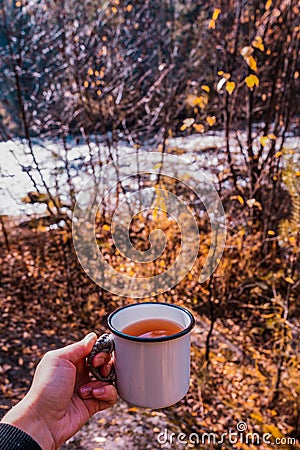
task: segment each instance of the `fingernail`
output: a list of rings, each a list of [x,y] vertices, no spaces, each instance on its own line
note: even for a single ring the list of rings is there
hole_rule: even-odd
[[[89,343],[93,340],[95,340],[96,336],[97,335],[93,332],[92,332],[88,334],[83,338],[84,343],[88,344]]]
[[[80,392],[82,396],[87,396],[91,394],[92,388],[89,386],[81,386],[80,388]]]
[[[97,388],[93,389],[93,395],[99,395],[99,396],[104,394],[105,392],[105,388],[101,387],[103,388]]]

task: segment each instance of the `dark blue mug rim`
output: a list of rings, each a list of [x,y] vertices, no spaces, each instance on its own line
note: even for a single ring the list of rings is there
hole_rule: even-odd
[[[133,341],[140,342],[146,342],[151,343],[168,341],[179,338],[187,334],[192,330],[195,325],[195,320],[191,312],[185,308],[181,306],[164,302],[153,302],[149,301],[145,302],[131,304],[120,307],[110,314],[107,321],[108,327],[112,333],[122,338]],[[162,305],[179,309],[189,316],[190,324],[181,331],[172,335],[168,336],[152,338],[147,338],[129,335],[124,333],[116,328],[112,324],[112,320],[114,316],[122,310],[133,307],[141,306],[146,304],[157,305]]]

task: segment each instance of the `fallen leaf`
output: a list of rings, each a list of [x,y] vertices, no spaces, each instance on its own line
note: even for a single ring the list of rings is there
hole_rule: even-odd
[[[268,136],[261,136],[259,139],[260,144],[264,147],[265,147],[268,142],[269,139]]]
[[[253,89],[253,87],[258,86],[259,86],[259,79],[256,75],[252,74],[245,78],[245,82],[248,88]]]
[[[269,133],[271,134],[268,134],[268,138],[272,140],[277,140],[277,136],[273,133]]]
[[[235,82],[231,81],[227,81],[226,84],[226,91],[231,95],[234,90],[236,85]]]
[[[272,4],[272,0],[267,0],[265,7],[265,10],[269,10]]]
[[[286,277],[285,280],[286,281],[290,284],[294,284],[296,282],[290,277]]]
[[[257,71],[257,63],[253,56],[248,57],[250,58],[245,58],[246,61],[249,66],[253,71]]]
[[[216,122],[216,117],[214,116],[209,116],[206,118],[207,124],[208,122],[209,126],[213,126]]]
[[[253,47],[258,49],[263,52],[265,48],[264,47],[263,41],[261,37],[262,36],[256,36],[253,41],[252,44]]]
[[[215,8],[212,16],[212,20],[217,20],[220,13],[221,13],[221,9],[217,8]]]
[[[244,200],[242,196],[238,195],[237,198],[241,205],[244,205]]]
[[[194,129],[199,133],[203,133],[205,130],[205,128],[203,124],[198,124],[194,123],[193,126]]]
[[[209,22],[208,29],[215,29],[215,22],[212,18]]]
[[[208,93],[210,92],[210,90],[209,86],[205,85],[202,85],[201,88]]]

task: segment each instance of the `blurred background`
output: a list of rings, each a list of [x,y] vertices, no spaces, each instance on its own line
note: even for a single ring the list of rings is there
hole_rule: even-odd
[[[198,278],[211,243],[211,232],[209,219],[195,193],[174,179],[157,174],[155,178],[138,175],[126,185],[120,181],[101,206],[97,218],[97,242],[107,261],[117,270],[130,276],[155,275],[162,272],[173,263],[180,249],[180,229],[160,208],[162,199],[154,195],[153,209],[139,213],[131,223],[130,238],[136,249],[149,249],[149,233],[156,228],[162,229],[168,238],[165,251],[158,260],[139,266],[128,262],[115,247],[110,232],[112,212],[131,192],[148,186],[173,192],[190,206],[198,223],[200,238],[198,259],[187,277],[180,284],[154,299],[183,305],[195,313],[196,325],[192,338],[192,367],[190,392],[181,402],[166,410],[150,411],[130,407],[121,402],[111,410],[98,415],[63,448],[85,450],[185,448],[253,449],[258,447],[250,442],[225,443],[158,442],[159,432],[216,433],[220,436],[242,420],[247,424],[248,432],[269,433],[282,441],[276,448],[299,448],[288,444],[287,438],[299,438],[300,429],[299,336],[300,155],[299,150],[299,5],[296,0],[160,1],[0,0],[0,299],[1,303],[0,404],[3,414],[25,394],[38,361],[45,351],[72,342],[92,330],[101,333],[106,329],[106,316],[117,307],[135,301],[110,294],[93,283],[80,267],[73,246],[71,230],[72,213],[79,191],[88,179],[99,184],[99,169],[112,161],[118,174],[118,158],[130,154],[138,160],[140,153],[155,151],[177,155],[198,166],[214,185],[223,203],[227,220],[227,239],[225,251],[217,269],[207,282],[199,285]],[[271,448],[261,441],[259,449]]]

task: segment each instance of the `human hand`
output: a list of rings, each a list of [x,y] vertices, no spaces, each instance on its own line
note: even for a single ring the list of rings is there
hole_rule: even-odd
[[[75,434],[78,430],[94,413],[112,406],[117,401],[117,394],[113,385],[99,381],[90,381],[84,358],[90,353],[97,338],[95,333],[90,333],[83,340],[60,349],[48,352],[38,364],[30,390],[22,400],[3,417],[2,422],[11,424],[24,431],[37,441],[43,450],[56,450],[69,438]],[[102,367],[102,375],[107,376],[111,367],[110,354],[100,353],[94,358],[93,365]]]

